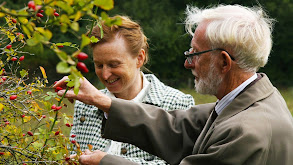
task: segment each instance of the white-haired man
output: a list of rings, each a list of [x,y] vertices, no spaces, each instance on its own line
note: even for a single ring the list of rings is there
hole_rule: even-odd
[[[192,73],[195,77],[195,88],[199,93],[213,95],[218,98],[217,103],[213,103],[195,106],[185,111],[178,111],[166,112],[157,107],[141,104],[137,104],[129,101],[107,98],[92,87],[86,79],[82,83],[80,92],[76,97],[71,90],[66,97],[80,100],[95,105],[109,114],[104,130],[104,137],[134,144],[143,149],[162,158],[171,164],[198,165],[214,164],[221,165],[227,164],[236,165],[244,164],[259,165],[288,165],[293,163],[293,119],[284,100],[278,91],[271,83],[266,75],[262,73],[257,73],[258,69],[266,65],[272,46],[272,19],[268,18],[260,8],[250,8],[237,5],[218,5],[218,6],[206,9],[200,9],[196,7],[187,7],[186,29],[193,36],[190,50],[184,53],[187,59],[184,64],[187,69],[191,69]],[[112,155],[108,155],[101,151],[86,151],[79,161],[83,164],[132,164]],[[64,87],[64,78],[55,85]],[[64,90],[58,92],[59,95],[63,94]]]

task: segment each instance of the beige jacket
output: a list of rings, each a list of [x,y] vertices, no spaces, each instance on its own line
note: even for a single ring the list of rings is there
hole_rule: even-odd
[[[215,104],[207,104],[195,106],[185,111],[178,111],[166,112],[157,107],[141,104],[136,104],[131,102],[118,99],[113,99],[103,136],[114,140],[126,142],[134,144],[143,149],[162,158],[171,164],[198,165],[257,165],[293,165],[293,120],[291,115],[283,98],[275,87],[271,83],[265,74],[261,74],[262,78],[239,95],[226,107],[213,123],[207,117],[213,109]],[[109,154],[102,159],[101,164],[130,164],[119,158],[114,158]]]

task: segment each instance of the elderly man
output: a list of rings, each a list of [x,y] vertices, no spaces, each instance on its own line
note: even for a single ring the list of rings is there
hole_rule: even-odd
[[[86,80],[82,81],[80,92],[76,97],[71,90],[65,96],[71,99],[77,99],[86,103],[94,105],[108,113],[108,118],[104,128],[104,137],[134,144],[145,150],[162,158],[171,164],[191,164],[198,165],[215,164],[220,165],[225,164],[238,165],[242,164],[261,165],[288,165],[293,163],[293,120],[284,100],[278,91],[271,83],[267,76],[262,73],[256,73],[259,68],[265,66],[268,60],[272,45],[271,35],[272,31],[272,19],[268,18],[260,8],[250,8],[237,5],[221,5],[207,9],[200,9],[196,7],[187,7],[186,27],[188,32],[192,34],[191,49],[184,53],[187,59],[184,64],[187,69],[191,69],[192,73],[195,77],[195,88],[198,93],[214,95],[218,98],[217,103],[213,103],[195,106],[185,111],[178,111],[166,112],[157,107],[116,99],[111,99],[103,95]],[[83,164],[132,164],[122,158],[107,154],[101,151],[86,151],[79,161]],[[58,82],[55,86],[65,86],[64,78]],[[65,90],[60,90],[57,95],[62,95]]]

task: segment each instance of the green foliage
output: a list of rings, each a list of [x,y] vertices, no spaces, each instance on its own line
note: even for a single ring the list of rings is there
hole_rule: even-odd
[[[89,38],[84,31],[80,31],[80,27],[84,27],[82,21],[88,21],[92,26],[103,20],[113,23],[119,22],[119,20],[111,20],[104,11],[101,17],[92,12],[94,7],[106,10],[112,9],[114,4],[113,0],[71,0],[67,1],[59,0],[33,0],[26,5],[18,6],[17,10],[5,6],[6,2],[0,4],[0,48],[1,50],[0,65],[0,150],[1,154],[0,161],[6,164],[24,164],[28,163],[61,164],[66,164],[77,163],[76,160],[68,160],[69,152],[73,145],[77,145],[77,150],[78,156],[81,152],[77,143],[71,143],[68,137],[63,134],[63,130],[58,123],[63,122],[67,127],[71,127],[70,116],[63,113],[61,109],[67,106],[63,102],[63,98],[52,92],[43,93],[42,89],[48,83],[46,70],[38,64],[42,78],[38,76],[30,75],[30,70],[36,70],[36,68],[25,68],[33,63],[26,63],[30,62],[29,57],[36,58],[41,54],[45,54],[49,56],[45,58],[54,60],[57,72],[63,74],[69,74],[68,85],[65,94],[70,86],[74,89],[75,94],[77,94],[80,86],[80,80],[83,76],[76,66],[78,60],[76,57],[84,48],[92,42],[98,42],[97,38]],[[76,37],[78,42],[66,41],[60,42],[56,41],[56,35],[62,33]],[[52,54],[56,54],[55,58],[51,58]],[[46,118],[46,115],[55,116]],[[53,103],[57,101],[57,106]]]

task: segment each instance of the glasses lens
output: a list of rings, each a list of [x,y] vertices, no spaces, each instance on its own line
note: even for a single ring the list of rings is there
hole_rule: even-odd
[[[192,64],[192,61],[193,57],[187,57],[187,60],[189,64]]]

